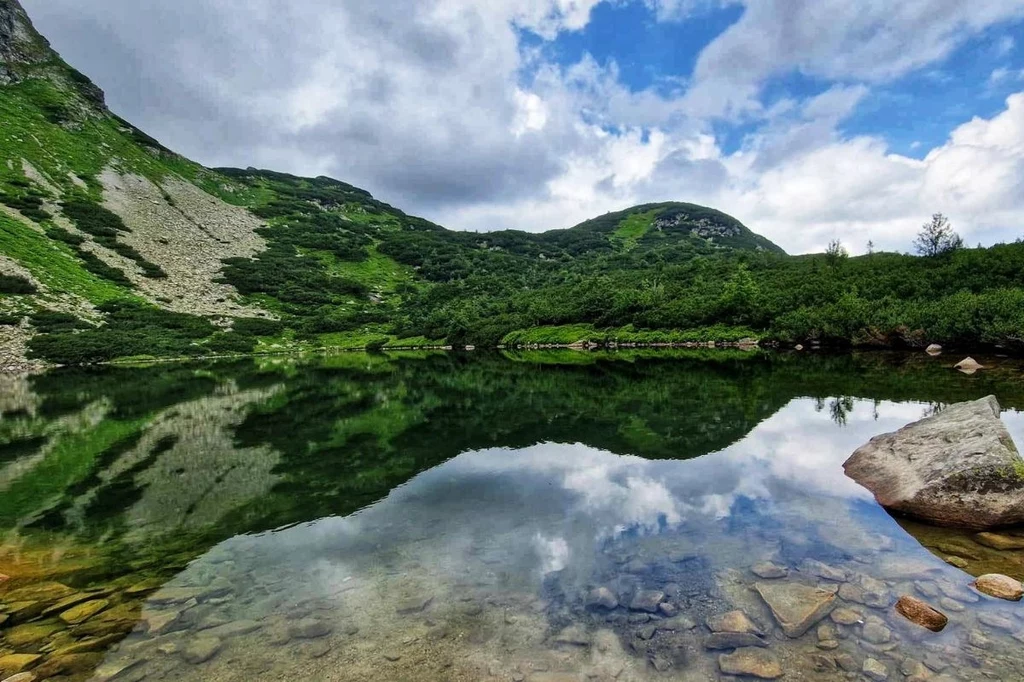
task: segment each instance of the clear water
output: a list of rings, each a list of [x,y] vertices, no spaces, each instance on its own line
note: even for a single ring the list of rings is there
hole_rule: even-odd
[[[1019,444],[1024,438],[1024,391],[1019,364],[992,358],[993,369],[970,377],[951,371],[948,360],[877,354],[826,358],[740,354],[471,356],[345,356],[301,363],[283,361],[55,373],[5,385],[0,453],[0,572],[12,577],[0,591],[56,581],[108,602],[100,612],[69,626],[53,612],[23,623],[54,626],[38,642],[12,644],[9,635],[21,622],[0,623],[0,653],[35,653],[64,679],[257,680],[723,680],[721,650],[709,650],[709,617],[742,609],[764,633],[763,649],[787,680],[864,679],[864,660],[875,659],[891,681],[919,672],[959,680],[1024,680],[1024,611],[1020,605],[980,596],[969,588],[973,575],[996,570],[1024,579],[1024,552],[999,552],[972,542],[970,535],[892,518],[842,472],[842,463],[861,443],[955,402],[995,393],[1007,410],[1003,417]],[[835,608],[854,610],[858,622],[838,624],[827,616],[799,637],[786,637],[753,585],[759,582],[843,586]],[[938,635],[906,622],[890,605],[901,594],[915,594],[947,613],[951,624]],[[662,591],[670,613],[631,610],[628,603],[642,590]],[[614,609],[586,607],[587,594],[604,585],[622,605]],[[788,571],[785,578],[759,579],[750,567],[767,560]],[[943,561],[950,543],[971,555],[964,570]],[[89,650],[68,664],[54,651],[84,643]],[[865,599],[857,585],[882,592]]]

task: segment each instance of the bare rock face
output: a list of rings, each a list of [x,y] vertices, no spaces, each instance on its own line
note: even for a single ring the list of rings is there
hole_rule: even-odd
[[[856,451],[844,464],[845,473],[873,493],[877,501],[885,507],[938,525],[982,529],[1024,522],[1024,463],[999,415],[1001,409],[993,395],[980,400],[952,405],[941,412],[904,427],[896,432],[877,436]]]

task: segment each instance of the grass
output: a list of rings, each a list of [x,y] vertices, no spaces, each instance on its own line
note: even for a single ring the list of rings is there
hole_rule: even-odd
[[[577,343],[659,344],[663,343],[736,342],[745,338],[759,338],[759,334],[747,328],[721,325],[683,330],[637,330],[630,325],[624,327],[607,329],[596,329],[590,324],[575,324],[571,325],[534,327],[509,333],[501,340],[505,346],[534,345],[569,345]]]
[[[87,271],[68,245],[51,240],[20,221],[0,214],[0,240],[4,254],[14,259],[31,272],[34,277],[53,291],[76,294],[95,304],[121,298],[134,298],[127,289],[107,281]]]
[[[640,239],[648,232],[660,210],[657,209],[642,213],[633,213],[622,220],[612,234],[612,239],[620,243],[623,249],[627,251],[632,250]]]

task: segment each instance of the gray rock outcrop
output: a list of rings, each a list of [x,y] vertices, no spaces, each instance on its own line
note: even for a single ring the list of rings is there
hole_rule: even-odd
[[[941,412],[904,427],[898,431],[876,437],[855,451],[843,466],[847,475],[872,492],[879,503],[885,507],[938,525],[982,529],[1024,522],[1024,463],[1009,433],[999,417],[1000,407],[993,395],[980,400],[952,405]]]

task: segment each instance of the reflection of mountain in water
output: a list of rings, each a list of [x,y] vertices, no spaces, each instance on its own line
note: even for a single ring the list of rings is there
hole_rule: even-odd
[[[251,532],[332,515],[346,515],[377,500],[414,475],[466,451],[497,447],[524,447],[541,442],[578,442],[607,451],[653,459],[687,459],[726,448],[799,395],[819,398],[838,422],[845,420],[851,397],[948,403],[995,392],[1006,407],[1024,406],[1024,390],[1014,381],[1012,368],[965,378],[930,359],[880,355],[825,357],[709,353],[633,355],[566,354],[574,363],[531,362],[529,354],[515,359],[445,354],[414,358],[344,355],[301,366],[286,362],[249,362],[54,372],[34,378],[0,423],[0,477],[6,493],[0,501],[0,524],[31,532],[60,533],[110,542],[130,536],[156,538],[174,531],[174,542],[184,542],[182,531],[196,535],[197,547],[238,532]]]

